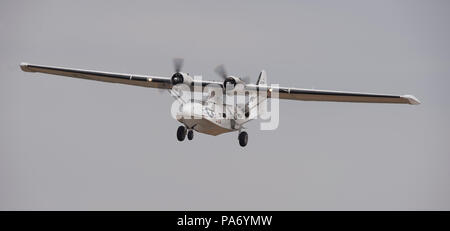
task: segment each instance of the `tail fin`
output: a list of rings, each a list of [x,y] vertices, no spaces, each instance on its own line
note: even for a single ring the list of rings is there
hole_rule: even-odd
[[[257,118],[258,115],[261,115],[265,113],[267,105],[264,103],[267,99],[267,94],[264,94],[265,92],[260,91],[256,97],[250,97],[249,105],[250,115],[251,118]],[[262,70],[259,75],[256,85],[267,85],[267,75],[265,70]]]
[[[265,70],[262,70],[260,73],[260,74],[256,83],[258,85],[263,85],[267,84],[267,75]]]

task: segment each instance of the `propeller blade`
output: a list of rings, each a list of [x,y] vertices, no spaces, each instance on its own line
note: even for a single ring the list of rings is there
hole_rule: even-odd
[[[225,68],[223,64],[221,65],[220,65],[215,68],[215,72],[224,79],[226,79],[228,76]]]
[[[180,58],[175,58],[173,59],[175,72],[177,72],[177,73],[181,71],[184,61],[184,59]]]
[[[249,76],[245,76],[241,78],[240,79],[247,84],[251,83],[250,82],[250,77]]]

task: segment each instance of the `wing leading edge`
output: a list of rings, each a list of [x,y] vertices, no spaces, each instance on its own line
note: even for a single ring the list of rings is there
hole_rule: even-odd
[[[118,83],[153,88],[170,89],[172,86],[170,78],[164,77],[159,77],[143,75],[128,74],[116,73],[97,71],[78,69],[51,66],[47,66],[24,63],[21,63],[20,66],[23,71],[28,72],[37,72],[55,75],[58,75],[76,78],[92,80],[114,83]]]
[[[270,98],[273,91],[278,90],[279,96],[277,96],[281,99],[299,100],[308,101],[323,101],[346,102],[376,103],[391,103],[406,104],[417,105],[421,102],[415,97],[411,95],[395,95],[377,94],[369,93],[351,92],[337,91],[319,90],[311,89],[289,88],[285,88],[281,87],[279,88],[268,88],[268,94]]]

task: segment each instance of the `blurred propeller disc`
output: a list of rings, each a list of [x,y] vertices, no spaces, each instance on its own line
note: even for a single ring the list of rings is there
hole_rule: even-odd
[[[221,65],[220,65],[215,68],[215,72],[225,80],[228,76],[225,68],[223,64]]]
[[[250,82],[250,77],[249,76],[245,76],[241,78],[240,79],[247,84],[251,83]]]
[[[183,58],[175,58],[173,59],[175,72],[178,72],[176,73],[180,72],[183,66],[184,60]]]

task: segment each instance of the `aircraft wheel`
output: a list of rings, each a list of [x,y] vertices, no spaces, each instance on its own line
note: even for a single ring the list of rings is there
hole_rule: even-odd
[[[178,141],[183,141],[185,139],[187,131],[186,127],[182,126],[179,126],[177,130],[177,137]]]
[[[248,136],[247,132],[244,131],[238,134],[240,135],[238,137],[240,146],[245,147],[247,145],[248,141]]]
[[[188,140],[192,140],[194,138],[194,134],[193,130],[189,130],[187,134]]]

